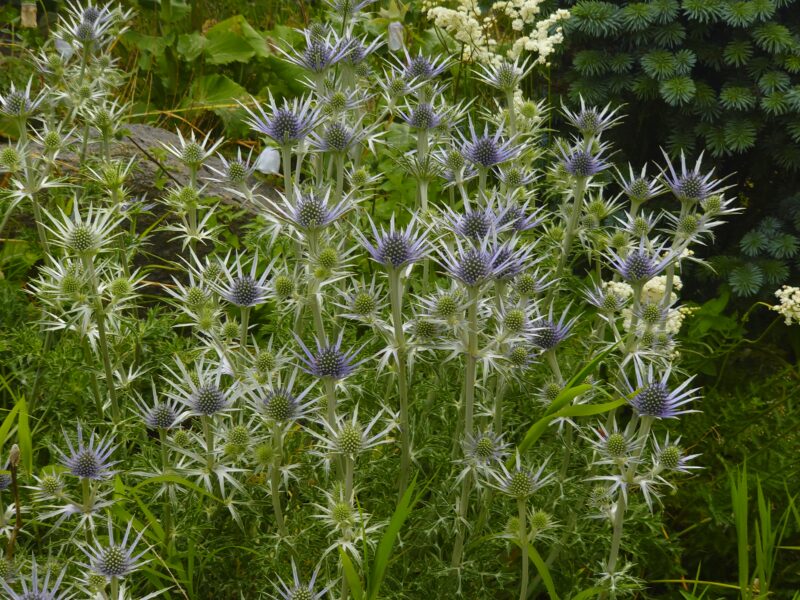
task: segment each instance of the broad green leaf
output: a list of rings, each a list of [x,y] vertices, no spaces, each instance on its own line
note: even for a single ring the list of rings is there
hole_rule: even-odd
[[[207,43],[205,45],[204,52],[208,63],[219,65],[235,62],[247,62],[254,57],[265,57],[270,55],[265,40],[246,20],[242,15],[236,15],[217,24],[206,32]]]
[[[24,398],[21,398],[18,403],[20,405],[18,421],[18,429],[17,436],[21,454],[22,465],[27,473],[32,473],[32,441],[27,404]]]
[[[182,34],[178,36],[177,51],[180,56],[187,61],[194,61],[203,53],[208,43],[208,39],[198,32],[193,32],[189,34]]]
[[[546,564],[539,553],[532,544],[528,543],[528,555],[529,559],[533,564],[540,576],[551,599],[552,600],[559,600],[559,597],[556,591],[552,577]]]

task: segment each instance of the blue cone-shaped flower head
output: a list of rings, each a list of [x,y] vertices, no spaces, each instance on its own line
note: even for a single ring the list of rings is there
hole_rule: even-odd
[[[464,441],[463,446],[465,461],[469,464],[479,469],[484,469],[500,463],[504,460],[508,453],[509,444],[503,440],[502,434],[495,434],[490,428],[489,430],[467,434]]]
[[[687,389],[694,377],[691,377],[675,388],[670,388],[669,383],[671,369],[667,369],[660,378],[655,375],[651,364],[646,373],[642,373],[642,369],[636,369],[636,387],[635,391],[629,383],[628,386],[630,393],[636,391],[636,395],[630,400],[630,404],[639,416],[661,419],[670,418],[675,418],[679,415],[696,411],[683,407],[699,397],[696,393],[698,388]]]
[[[147,428],[157,430],[170,430],[177,426],[180,422],[180,411],[175,398],[160,399],[156,390],[155,383],[153,383],[152,395],[153,399],[152,404],[147,404],[142,401],[137,401],[137,405],[140,414]]]
[[[57,576],[53,576],[50,570],[48,569],[43,579],[40,579],[38,566],[35,557],[32,561],[30,584],[26,581],[22,579],[21,586],[21,591],[17,592],[9,585],[5,579],[0,578],[0,587],[5,593],[4,600],[68,600],[71,596],[65,591],[59,589],[67,569],[65,567]]]
[[[493,263],[495,270],[495,280],[508,282],[516,277],[531,265],[530,258],[533,247],[528,245],[517,248],[517,238],[514,237],[501,243],[495,241],[492,247],[494,256]]]
[[[143,531],[138,534],[133,540],[129,541],[133,522],[129,522],[122,540],[116,543],[113,528],[113,523],[109,518],[108,525],[108,540],[106,544],[98,542],[84,551],[89,561],[89,568],[94,572],[108,578],[123,578],[132,573],[142,566],[145,561],[141,561],[142,556],[146,553],[146,549],[136,555],[136,548],[142,537]]]
[[[412,108],[408,107],[404,110],[397,110],[401,119],[413,128],[424,130],[434,129],[441,124],[443,116],[431,103],[421,102]]]
[[[656,276],[675,259],[674,253],[663,245],[652,250],[647,249],[644,237],[637,248],[632,249],[623,257],[615,253],[608,254],[608,258],[612,265],[626,281],[635,284],[642,284]]]
[[[302,341],[298,336],[294,335],[303,352],[295,354],[300,362],[300,368],[310,374],[323,379],[341,380],[351,375],[359,365],[367,360],[354,361],[360,349],[347,351],[342,348],[343,330],[341,330],[335,341],[331,343],[324,343],[316,339],[316,350],[312,352]]]
[[[235,386],[229,389],[224,388],[222,382],[223,366],[212,362],[204,358],[200,358],[195,361],[193,372],[188,369],[180,359],[176,359],[178,371],[167,368],[172,376],[169,382],[173,389],[167,395],[185,407],[185,415],[208,417],[230,410],[233,401],[237,395],[237,390]]]
[[[484,127],[483,134],[477,134],[471,119],[469,125],[469,138],[462,136],[462,145],[461,152],[463,156],[477,167],[487,169],[517,157],[522,150],[522,146],[513,140],[507,140],[502,137],[502,127],[497,129],[494,134],[489,134],[488,123]]]
[[[702,152],[693,168],[689,168],[686,163],[686,157],[682,151],[680,158],[680,171],[676,170],[665,151],[664,155],[667,162],[667,170],[663,173],[663,177],[668,187],[679,200],[687,202],[696,202],[705,200],[708,196],[721,193],[725,189],[722,185],[722,180],[714,179],[714,173],[713,169],[707,173],[702,173]]]
[[[75,476],[83,479],[100,480],[110,477],[114,472],[110,469],[117,462],[109,460],[115,448],[111,439],[106,437],[98,438],[95,432],[91,432],[88,440],[84,439],[81,424],[77,426],[77,444],[73,445],[68,436],[65,435],[65,442],[68,448],[68,453],[64,453],[59,449],[61,463]]]
[[[529,469],[522,465],[519,453],[517,453],[514,468],[509,470],[504,463],[500,463],[500,470],[495,470],[491,472],[495,481],[489,484],[515,499],[522,500],[527,499],[551,480],[555,473],[543,474],[547,464],[547,460],[536,470]]]
[[[232,265],[229,267],[229,254],[223,262],[223,271],[221,275],[221,281],[212,285],[215,291],[223,298],[232,304],[239,307],[251,307],[264,303],[268,296],[268,288],[267,281],[274,263],[270,263],[260,276],[257,276],[258,254],[251,258],[249,273],[244,267],[245,260],[237,253]]]
[[[417,231],[417,222],[413,217],[405,229],[396,229],[394,215],[391,218],[388,231],[382,227],[378,230],[373,221],[369,218],[373,236],[374,242],[369,241],[360,231],[356,230],[355,235],[359,241],[369,253],[373,260],[390,269],[397,269],[421,260],[426,256],[429,250],[429,244],[426,238],[427,230]]]
[[[553,306],[551,306],[548,317],[538,319],[533,325],[533,333],[530,341],[536,346],[546,351],[551,350],[555,348],[568,337],[577,317],[567,320],[569,309],[569,305],[556,322],[553,312]]]
[[[267,420],[278,423],[292,423],[309,415],[313,410],[317,399],[313,398],[307,402],[303,401],[313,388],[313,385],[298,393],[294,389],[298,370],[294,369],[285,385],[280,380],[263,395],[257,397],[257,407]]]
[[[273,214],[281,220],[287,222],[301,232],[317,231],[325,228],[348,212],[352,207],[349,197],[345,197],[336,204],[330,202],[330,187],[323,192],[319,190],[306,191],[296,194],[294,200],[290,201],[286,196],[281,195],[282,203],[270,207]]]
[[[445,219],[448,225],[460,236],[478,242],[491,234],[497,232],[500,221],[499,217],[491,207],[475,208],[466,207],[463,213],[457,213],[449,207],[446,207]]]
[[[629,172],[627,178],[618,172],[618,177],[619,183],[623,191],[634,204],[641,204],[663,193],[665,189],[656,179],[648,178],[646,164],[642,169],[640,173],[635,173],[631,165],[628,166]]]
[[[316,30],[308,29],[303,32],[306,44],[302,50],[298,51],[293,49],[285,50],[278,48],[288,62],[315,74],[325,73],[328,69],[346,56],[350,48],[347,41],[340,39],[335,32],[329,30],[326,35]]]
[[[508,260],[498,261],[503,248],[493,240],[488,237],[482,240],[479,245],[464,244],[459,238],[455,239],[456,244],[454,248],[447,245],[442,245],[439,250],[439,261],[448,273],[469,287],[479,287],[495,278],[508,264]]]
[[[32,78],[30,78],[25,88],[17,88],[12,81],[9,90],[6,94],[0,94],[0,114],[13,118],[21,118],[25,119],[34,114],[45,97],[41,94],[32,98],[31,92]]]
[[[569,148],[559,144],[558,150],[561,156],[562,167],[570,174],[576,177],[586,178],[595,175],[604,170],[609,166],[603,157],[603,153],[606,149],[606,144],[601,144],[596,149],[592,139],[587,142],[579,142]]]
[[[270,92],[266,111],[262,105],[257,105],[254,111],[243,105],[248,117],[245,121],[253,130],[268,136],[281,146],[293,145],[303,140],[313,129],[317,125],[319,118],[319,113],[317,109],[312,107],[312,96],[306,98],[302,97],[291,100],[284,99],[281,105],[278,105]]]
[[[440,56],[432,58],[423,55],[421,51],[415,56],[410,55],[407,49],[404,48],[404,62],[399,65],[400,69],[407,80],[427,81],[436,77],[445,71],[451,64],[450,60]]]
[[[601,109],[586,105],[584,100],[581,96],[580,101],[580,110],[573,112],[562,105],[562,110],[569,123],[578,130],[586,138],[598,137],[602,133],[616,124],[622,119],[617,114],[618,108],[613,109],[608,105]]]

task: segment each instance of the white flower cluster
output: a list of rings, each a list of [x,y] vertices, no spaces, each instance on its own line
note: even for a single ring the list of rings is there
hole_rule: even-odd
[[[785,285],[774,293],[779,300],[779,304],[770,308],[782,315],[785,319],[785,325],[791,325],[795,323],[800,324],[800,287],[794,287]]]
[[[648,281],[643,287],[640,302],[645,303],[662,303],[666,290],[666,276],[658,276]],[[686,307],[669,308],[664,329],[670,336],[678,333],[686,317],[692,313],[693,309]],[[633,289],[629,284],[622,282],[612,282],[603,282],[603,287],[623,299],[630,298],[633,294]],[[676,292],[681,290],[683,286],[679,276],[674,276],[673,285],[670,297],[670,304],[674,304],[678,298]],[[632,310],[629,306],[621,311],[623,318],[623,327],[626,331],[630,329]]]
[[[510,0],[496,2],[486,11],[480,7],[478,0],[457,0],[455,7],[439,4],[434,0],[424,0],[422,11],[429,19],[463,45],[462,60],[495,66],[503,61],[503,55],[497,51],[498,42],[491,32],[497,30],[498,14],[510,18],[512,31],[522,33],[510,42],[510,46],[506,53],[509,58],[516,59],[525,51],[536,54],[536,63],[548,65],[548,57],[555,51],[555,46],[563,41],[563,31],[560,23],[571,16],[567,9],[559,9],[545,18],[537,20],[540,15],[542,0]]]

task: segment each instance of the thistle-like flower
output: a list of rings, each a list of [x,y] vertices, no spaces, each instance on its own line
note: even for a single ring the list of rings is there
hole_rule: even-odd
[[[169,398],[174,399],[186,408],[186,415],[197,416],[210,416],[231,410],[232,401],[238,396],[236,387],[227,390],[223,389],[221,380],[223,375],[223,369],[221,365],[209,362],[204,358],[199,358],[195,360],[193,372],[189,370],[180,359],[176,357],[177,373],[168,367],[167,369],[172,376],[169,383],[172,388],[168,393]]]
[[[284,98],[282,105],[278,106],[270,91],[267,105],[268,111],[261,105],[256,103],[255,111],[242,104],[249,117],[245,121],[253,130],[268,136],[281,146],[292,146],[303,140],[314,128],[317,124],[319,119],[319,111],[312,106],[312,96],[296,98],[290,101]]]
[[[500,463],[500,470],[494,469],[489,472],[494,480],[488,480],[487,484],[514,498],[521,500],[529,498],[537,491],[546,485],[554,476],[554,472],[543,476],[548,461],[546,461],[535,471],[522,466],[520,454],[516,453],[514,470],[509,470],[504,463]]]
[[[398,113],[401,119],[411,127],[416,129],[427,130],[436,128],[441,124],[444,115],[435,108],[433,104],[425,102],[420,102],[413,107],[407,105],[404,110],[399,108]]]
[[[72,217],[66,214],[63,209],[59,208],[60,218],[47,213],[46,214],[51,223],[44,226],[55,236],[54,243],[77,256],[90,257],[104,250],[118,233],[114,231],[123,219],[115,216],[111,210],[104,208],[98,208],[90,205],[84,217],[81,212],[79,204],[76,197],[73,209]]]
[[[626,179],[618,170],[618,181],[620,186],[625,194],[634,205],[639,205],[663,193],[665,189],[657,179],[649,179],[647,176],[647,165],[644,166],[639,174],[634,173],[633,166],[629,165],[629,174]]]
[[[568,122],[574,127],[586,138],[597,138],[605,131],[609,129],[619,122],[623,118],[617,114],[618,108],[611,109],[610,103],[601,109],[591,106],[587,107],[582,97],[580,97],[580,110],[573,112],[568,109],[562,104],[562,111]]]
[[[8,92],[4,94],[0,94],[0,113],[14,119],[21,119],[26,120],[33,115],[44,100],[45,96],[43,92],[35,96],[31,95],[32,78],[30,78],[24,88],[17,88],[12,81]]]
[[[307,583],[302,583],[298,573],[297,566],[292,558],[292,581],[290,586],[278,576],[278,583],[275,585],[278,595],[272,595],[273,600],[319,600],[326,596],[331,587],[331,584],[319,590],[316,590],[316,582],[320,568],[318,564]],[[333,0],[340,4],[350,2],[350,0]],[[360,4],[367,4],[374,0],[368,0]]]
[[[379,445],[393,441],[387,437],[388,433],[394,429],[395,424],[391,419],[385,428],[376,433],[372,431],[384,414],[383,410],[379,411],[369,422],[366,426],[362,425],[358,419],[359,406],[356,404],[349,419],[342,415],[337,415],[334,425],[322,419],[318,422],[324,429],[324,433],[319,433],[315,430],[310,429],[307,431],[320,442],[322,452],[336,454],[354,459],[359,455]]]
[[[73,476],[83,479],[100,480],[109,478],[114,472],[110,469],[118,462],[109,460],[116,447],[111,438],[105,436],[99,439],[92,430],[88,442],[84,440],[81,423],[77,427],[77,445],[74,446],[65,432],[65,442],[68,449],[68,454],[57,448],[61,463],[70,471]]]
[[[645,243],[646,239],[642,238],[638,247],[630,250],[624,257],[617,253],[612,252],[608,253],[608,259],[613,267],[627,281],[634,284],[642,284],[656,276],[675,260],[675,254],[664,245],[652,250],[648,250]]]
[[[305,397],[312,391],[313,386],[309,386],[300,392],[295,394],[294,388],[298,371],[293,369],[288,381],[285,385],[281,383],[280,373],[277,383],[269,388],[265,393],[259,393],[253,396],[253,402],[264,417],[269,421],[288,425],[301,419],[306,418],[313,413],[316,402],[316,397],[304,402]]]
[[[530,72],[534,65],[527,57],[521,61],[517,58],[513,62],[509,60],[504,60],[497,64],[487,65],[479,65],[479,69],[475,71],[478,79],[491,86],[507,94],[513,94],[521,82]]]
[[[152,393],[153,401],[150,405],[140,400],[136,402],[139,412],[145,424],[149,429],[160,430],[169,430],[174,428],[180,423],[181,417],[178,405],[172,397],[165,400],[159,399],[154,381],[152,384]]]
[[[129,545],[129,540],[133,522],[129,522],[122,540],[115,542],[113,523],[109,517],[108,524],[108,544],[103,544],[98,541],[95,545],[82,549],[89,560],[88,567],[94,572],[109,579],[116,578],[122,578],[132,573],[148,562],[140,560],[147,551],[146,549],[136,554],[136,548],[145,532],[140,531]]]
[[[228,265],[230,253],[222,263],[223,267],[221,277],[222,281],[215,282],[212,287],[220,296],[232,304],[239,307],[250,307],[264,303],[267,299],[268,289],[267,280],[272,270],[274,260],[266,267],[260,276],[256,276],[258,264],[258,254],[256,253],[251,260],[249,272],[245,272],[243,257],[237,253],[232,265]]]
[[[701,455],[699,454],[693,454],[687,455],[684,450],[680,445],[680,436],[671,443],[669,433],[667,433],[663,444],[659,444],[657,439],[654,435],[652,441],[653,448],[652,455],[654,463],[654,467],[660,472],[664,470],[673,472],[690,473],[694,470],[701,469],[701,466],[689,464],[691,460]]]
[[[531,343],[545,351],[551,350],[556,347],[568,337],[573,326],[577,320],[577,316],[569,320],[567,318],[569,311],[569,305],[563,312],[557,322],[553,315],[554,308],[551,304],[548,317],[538,319],[533,325],[533,333],[531,337]]]
[[[297,194],[293,203],[288,198],[279,192],[284,205],[274,205],[270,211],[279,219],[290,224],[301,232],[317,231],[323,229],[344,215],[353,207],[349,197],[345,197],[336,204],[331,204],[329,200],[331,191],[329,187],[323,192],[314,190]]]
[[[478,168],[488,169],[499,164],[516,158],[524,147],[512,139],[506,140],[502,138],[503,132],[502,127],[498,128],[492,136],[489,132],[488,124],[485,124],[483,133],[479,135],[475,130],[473,122],[469,120],[469,138],[461,135],[462,144],[460,149],[463,156]]]
[[[488,475],[488,470],[502,463],[508,454],[509,443],[503,440],[502,434],[496,434],[489,428],[487,431],[468,433],[462,444],[464,455],[463,461],[464,467],[459,477],[459,481],[469,470],[476,470]]]
[[[296,353],[300,368],[310,374],[320,378],[329,378],[333,380],[341,380],[351,375],[359,365],[365,362],[367,358],[354,362],[360,349],[347,351],[342,349],[342,342],[344,330],[340,330],[339,335],[333,343],[324,343],[316,339],[316,351],[312,352],[295,333],[295,338],[304,353]]]
[[[59,589],[67,569],[65,568],[56,576],[51,584],[52,573],[48,568],[43,580],[40,582],[38,565],[34,557],[32,561],[30,587],[27,581],[23,579],[21,583],[22,588],[21,592],[16,592],[8,583],[5,578],[0,577],[0,587],[7,595],[6,600],[67,600],[73,596]]]
[[[713,178],[714,168],[705,174],[701,171],[703,156],[702,152],[698,158],[693,168],[687,167],[685,154],[681,151],[680,160],[680,171],[678,172],[670,160],[666,152],[662,151],[667,164],[667,169],[662,171],[662,176],[666,184],[675,196],[682,202],[697,202],[702,201],[712,195],[721,193],[728,187],[723,187],[723,180]]]
[[[358,229],[353,232],[361,244],[369,253],[372,259],[388,269],[398,269],[419,261],[425,258],[429,251],[429,243],[426,237],[427,230],[418,230],[416,218],[412,218],[404,230],[396,228],[394,215],[391,216],[388,232],[383,226],[378,230],[371,218],[368,217],[372,231],[374,242],[370,242]]]
[[[670,388],[669,383],[671,368],[666,369],[660,379],[654,375],[653,366],[649,365],[647,372],[643,374],[640,368],[636,368],[636,389],[627,383],[629,394],[637,393],[629,402],[639,416],[659,419],[676,418],[680,415],[698,411],[682,407],[700,397],[696,393],[700,388],[687,389],[694,377],[690,377],[674,389]]]
[[[464,244],[458,237],[454,248],[443,244],[439,249],[439,262],[448,273],[469,287],[479,287],[492,280],[509,265],[510,258],[502,259],[503,246],[496,243],[487,236],[476,246]]]
[[[307,28],[303,33],[306,43],[305,48],[299,51],[291,48],[287,51],[281,48],[277,48],[287,61],[299,67],[318,75],[324,73],[332,66],[347,56],[350,46],[347,40],[342,40],[335,32],[330,31],[325,35],[321,35],[317,32]]]
[[[598,148],[594,148],[594,139],[587,142],[579,142],[571,146],[567,146],[563,144],[558,144],[558,150],[563,168],[570,174],[576,177],[586,178],[595,175],[604,170],[609,166],[603,156],[603,152],[608,148],[605,144],[600,144]]]
[[[408,49],[404,48],[404,62],[398,65],[403,73],[406,79],[411,80],[424,81],[428,81],[438,76],[446,70],[453,63],[447,57],[439,56],[432,58],[423,55],[420,50],[416,56],[409,55]]]

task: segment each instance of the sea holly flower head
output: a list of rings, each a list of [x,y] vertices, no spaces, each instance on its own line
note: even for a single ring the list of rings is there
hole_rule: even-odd
[[[424,55],[419,51],[417,55],[413,56],[404,47],[404,61],[399,66],[406,79],[413,81],[426,82],[438,76],[451,66],[451,62],[449,58],[441,56],[431,58]]]
[[[141,530],[129,544],[130,535],[132,530],[133,522],[129,522],[123,537],[119,542],[115,542],[113,523],[109,517],[108,524],[108,542],[104,544],[98,541],[93,545],[83,550],[89,560],[89,567],[92,571],[109,579],[114,578],[123,578],[137,570],[148,561],[140,561],[148,549],[146,549],[136,554],[136,548],[145,532]]]
[[[24,88],[17,88],[12,81],[8,91],[4,94],[0,94],[0,113],[8,117],[16,119],[27,119],[33,116],[45,98],[44,91],[35,96],[31,95],[32,78],[30,78]]]
[[[230,389],[223,389],[222,378],[224,371],[222,364],[213,363],[204,357],[195,360],[194,368],[191,372],[180,359],[176,357],[177,372],[168,367],[167,369],[172,377],[168,380],[172,388],[167,396],[185,407],[185,412],[182,416],[199,416],[208,417],[231,410],[231,405],[238,395],[238,390],[234,387]]]
[[[609,129],[619,122],[623,118],[617,114],[618,108],[611,109],[610,103],[601,109],[590,106],[587,107],[583,97],[580,97],[580,110],[573,112],[568,109],[562,103],[562,111],[567,121],[581,133],[586,138],[597,138],[605,131]]]
[[[15,591],[9,584],[12,578],[8,577],[0,576],[0,587],[7,595],[5,600],[69,600],[72,596],[65,590],[59,589],[66,572],[66,566],[55,578],[49,568],[46,572],[44,578],[40,580],[39,569],[35,557],[32,562],[30,581],[30,586],[27,580],[22,579],[20,592]]]
[[[53,243],[80,257],[90,257],[104,250],[118,233],[114,231],[121,222],[122,218],[115,216],[114,212],[107,208],[99,208],[91,205],[83,214],[76,198],[74,203],[72,215],[68,215],[63,209],[59,208],[60,217],[45,213],[51,223],[44,226],[54,235]]]
[[[700,388],[688,388],[694,378],[693,376],[687,379],[676,388],[671,388],[669,384],[671,373],[671,367],[665,370],[660,378],[656,376],[652,364],[644,374],[642,368],[636,368],[636,387],[634,388],[627,382],[627,386],[630,394],[636,393],[628,402],[640,417],[651,417],[656,419],[677,418],[679,415],[698,411],[684,408],[684,406],[700,397],[696,394]]]
[[[292,581],[288,583],[279,577],[278,582],[275,586],[278,595],[272,595],[273,600],[320,600],[328,595],[331,585],[318,590],[316,588],[316,583],[321,565],[317,565],[308,581],[303,583],[300,578],[293,558],[291,562],[292,568]],[[351,2],[351,0],[332,0],[338,4],[342,4]],[[368,0],[360,3],[365,5],[375,0]]]
[[[628,282],[634,284],[643,284],[659,274],[676,259],[675,254],[663,244],[655,249],[647,249],[646,238],[642,238],[638,247],[629,250],[623,257],[619,253],[609,252],[608,258],[613,268]]]
[[[635,206],[641,204],[664,193],[665,189],[658,179],[651,179],[647,177],[647,165],[645,165],[639,173],[635,173],[632,166],[628,164],[629,173],[626,179],[618,170],[618,178],[619,184],[625,194]]]
[[[463,461],[467,470],[472,468],[484,471],[502,463],[508,454],[509,443],[503,440],[503,434],[496,434],[491,428],[484,431],[480,431],[467,434],[462,444],[464,455]]]
[[[267,300],[268,289],[267,281],[272,270],[275,259],[266,267],[260,276],[257,276],[258,258],[258,252],[251,258],[249,272],[244,268],[245,261],[241,255],[237,253],[232,265],[229,265],[230,252],[225,258],[222,264],[221,280],[212,284],[212,288],[223,298],[232,304],[239,307],[251,307],[263,303]]]
[[[721,193],[727,188],[722,186],[724,180],[714,179],[714,169],[704,174],[702,168],[703,153],[701,153],[693,167],[688,168],[685,155],[681,151],[680,160],[680,167],[678,171],[670,160],[666,152],[662,151],[667,163],[667,169],[662,172],[662,176],[667,186],[679,201],[686,202],[700,202],[712,195]]]
[[[561,164],[566,172],[576,177],[583,178],[587,178],[597,174],[606,169],[609,165],[604,158],[603,154],[607,148],[606,144],[602,144],[596,145],[593,138],[585,142],[581,141],[576,143],[571,146],[563,144],[558,144],[558,153],[560,154]]]
[[[322,452],[344,456],[354,459],[360,454],[366,452],[379,445],[389,443],[393,441],[386,435],[395,428],[395,424],[391,419],[385,428],[375,433],[375,427],[384,414],[383,410],[379,411],[366,425],[362,425],[358,419],[359,407],[357,403],[349,419],[342,415],[337,415],[335,423],[331,424],[326,420],[319,421],[324,429],[324,433],[319,433],[315,430],[308,430],[320,443]]]
[[[346,196],[335,204],[330,202],[331,189],[327,188],[324,192],[320,190],[305,191],[295,194],[295,198],[291,202],[286,196],[279,192],[283,204],[273,204],[269,206],[270,212],[279,219],[291,225],[296,229],[304,233],[315,232],[325,228],[352,209],[352,201]]]
[[[294,390],[298,372],[297,369],[293,369],[288,381],[284,384],[280,373],[278,377],[278,381],[263,393],[258,393],[253,396],[253,400],[257,408],[268,421],[277,423],[290,424],[307,417],[315,411],[316,397],[304,402],[305,399],[312,390],[314,386],[309,386],[298,393]]]
[[[275,100],[270,91],[266,108],[254,100],[255,109],[250,109],[247,105],[242,105],[249,117],[244,122],[255,131],[264,134],[281,146],[292,146],[302,141],[317,126],[319,119],[319,110],[313,106],[313,99],[311,95],[290,100],[286,99],[279,105]]]
[[[508,266],[511,260],[510,258],[502,258],[503,246],[497,243],[488,236],[477,245],[465,244],[457,237],[455,241],[455,247],[443,243],[439,249],[439,262],[448,273],[469,287],[479,287],[492,280]]]
[[[548,316],[535,321],[532,327],[533,331],[531,338],[531,343],[545,351],[551,350],[555,348],[569,336],[571,330],[578,318],[577,316],[567,320],[570,306],[565,309],[558,320],[556,321],[554,315],[554,307],[551,305]]]
[[[433,104],[426,102],[420,102],[413,107],[409,106],[398,110],[399,117],[411,127],[416,129],[425,130],[435,129],[443,122],[443,114],[434,107]]]
[[[693,470],[701,469],[702,467],[690,464],[689,462],[701,454],[686,454],[685,450],[680,446],[680,436],[671,443],[668,432],[663,443],[659,444],[658,440],[654,435],[652,440],[653,448],[652,455],[656,469],[674,472],[689,473]]]
[[[426,237],[428,230],[419,230],[417,219],[413,217],[404,229],[396,228],[394,215],[391,216],[388,231],[382,226],[379,231],[372,219],[368,217],[373,236],[373,241],[368,240],[358,229],[354,231],[355,236],[374,261],[389,269],[399,269],[424,259],[429,251],[429,243]]]
[[[513,94],[515,90],[519,87],[520,82],[530,73],[534,65],[527,57],[521,61],[518,57],[513,61],[507,59],[503,60],[496,64],[486,65],[480,64],[476,72],[478,79],[491,86],[507,94]]]
[[[342,380],[351,375],[359,365],[369,359],[366,358],[355,362],[355,358],[360,349],[347,351],[342,348],[342,342],[344,330],[340,330],[336,339],[331,343],[322,342],[316,338],[316,350],[312,352],[295,333],[295,338],[302,350],[302,354],[296,353],[300,368],[310,374],[320,378],[329,378],[333,380]]]
[[[350,49],[349,43],[341,38],[333,31],[329,29],[326,33],[310,28],[303,31],[306,47],[299,51],[292,48],[288,50],[277,48],[287,61],[316,75],[324,74],[328,69],[347,56]]]
[[[98,438],[94,431],[91,432],[88,440],[84,439],[81,423],[77,427],[77,444],[73,445],[69,437],[65,433],[64,438],[68,449],[67,453],[57,449],[61,464],[65,466],[73,476],[83,479],[102,480],[111,477],[114,472],[110,469],[118,462],[109,460],[115,449],[112,439],[106,436]]]
[[[488,169],[502,163],[516,158],[524,147],[513,139],[504,139],[502,127],[498,128],[493,135],[489,133],[488,123],[484,125],[484,129],[482,135],[476,132],[473,122],[469,120],[469,137],[461,136],[461,152],[463,156],[478,168]]]
[[[551,473],[544,475],[544,471],[547,465],[547,460],[535,471],[522,466],[520,454],[516,453],[514,469],[509,470],[504,463],[500,463],[500,468],[489,471],[493,480],[487,481],[488,485],[518,500],[524,500],[530,497],[537,491],[549,483],[555,474]]]

